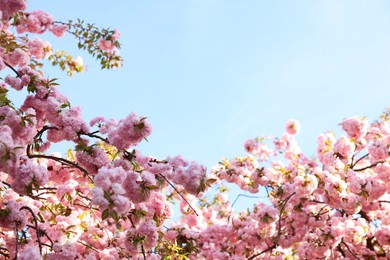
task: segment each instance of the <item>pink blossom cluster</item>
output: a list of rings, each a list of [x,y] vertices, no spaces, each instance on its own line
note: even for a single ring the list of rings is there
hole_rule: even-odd
[[[32,56],[33,56],[38,59],[41,59],[48,58],[48,56],[50,56],[52,52],[51,45],[49,42],[41,40],[42,39],[37,38],[33,39],[35,40],[29,41],[28,46]]]
[[[14,15],[19,11],[24,11],[27,7],[27,1],[25,0],[4,0],[0,1],[0,8],[2,16],[1,18],[3,21],[7,21],[8,19]]]
[[[120,32],[116,29],[115,29],[113,34],[111,38],[109,39],[99,39],[98,46],[101,50],[106,51],[113,53],[118,52],[118,50],[115,44],[116,40],[117,42],[120,36]]]
[[[225,161],[212,170],[213,178],[235,183],[242,189],[252,191],[264,187],[269,195],[271,207],[263,205],[262,209],[267,212],[267,216],[273,214],[267,221],[275,226],[268,226],[265,230],[257,226],[253,226],[239,236],[231,234],[218,237],[216,241],[224,241],[235,236],[239,237],[241,243],[247,235],[250,241],[256,239],[250,237],[253,230],[264,233],[255,233],[257,244],[244,246],[246,251],[238,252],[236,241],[223,242],[206,250],[206,258],[221,259],[257,256],[261,259],[269,259],[280,249],[297,249],[296,254],[292,251],[284,251],[284,256],[291,255],[304,259],[313,258],[348,258],[389,257],[390,240],[376,238],[376,233],[380,234],[387,228],[390,211],[389,195],[390,191],[389,178],[389,128],[385,121],[373,123],[370,127],[365,118],[355,118],[345,119],[341,125],[347,136],[337,137],[330,133],[320,135],[318,141],[318,155],[322,165],[318,165],[300,153],[299,147],[291,134],[291,120],[286,125],[286,133],[275,141],[275,150],[283,153],[285,161],[267,159],[271,162],[269,167],[253,164],[248,166],[248,162],[253,161],[253,156],[261,162],[265,159],[254,148],[256,143],[246,141],[245,148],[252,156]],[[234,228],[234,219],[230,215],[231,223],[224,228]],[[251,222],[237,229],[241,230],[254,224]],[[261,248],[261,240],[271,237]],[[379,230],[373,223],[377,221],[381,222]],[[244,222],[241,214],[239,223]],[[265,218],[258,215],[256,220]],[[253,213],[258,212],[255,206]],[[206,243],[208,249],[211,246]]]
[[[115,146],[119,149],[126,149],[132,146],[135,146],[144,139],[151,134],[152,127],[146,118],[137,116],[135,113],[131,113],[130,115],[123,119],[118,122],[112,119],[107,120],[102,117],[94,118],[90,123],[91,127],[98,123],[100,133],[108,135],[108,139],[111,145]]]
[[[190,163],[186,161],[180,156],[175,157],[167,159],[168,163],[172,166],[171,170],[167,174],[167,176],[172,179],[174,183],[183,186],[184,190],[189,193],[195,195],[200,192],[201,182],[206,180],[206,167],[196,162],[192,162]]]
[[[27,32],[31,33],[40,34],[44,33],[54,22],[54,19],[47,13],[43,11],[39,10],[38,11],[28,12],[24,13],[24,19],[21,19],[20,23],[16,27],[17,32],[20,34]]]

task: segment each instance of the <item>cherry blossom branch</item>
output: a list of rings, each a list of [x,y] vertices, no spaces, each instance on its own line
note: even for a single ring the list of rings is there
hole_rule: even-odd
[[[41,256],[42,254],[42,244],[40,240],[40,231],[38,226],[38,222],[35,214],[31,208],[26,206],[24,206],[20,208],[20,212],[21,210],[25,210],[29,211],[33,218],[36,231],[36,234],[39,247],[40,253]]]
[[[355,172],[363,171],[370,168],[374,167],[380,163],[384,163],[386,161],[381,161],[374,163],[368,166],[358,169],[354,169]]]
[[[296,194],[296,192],[294,192],[288,196],[283,202],[282,200],[282,204],[283,204],[279,212],[278,229],[278,234],[275,240],[277,241],[279,238],[281,234],[281,216],[283,212],[285,207],[292,196]]]
[[[88,248],[89,248],[94,251],[98,253],[99,253],[99,250],[88,244],[82,241],[78,240],[77,243],[81,244]]]
[[[274,246],[269,247],[261,252],[252,256],[248,258],[247,259],[247,260],[251,260],[257,257],[258,256],[259,256],[270,251],[271,251],[276,248],[276,244],[272,245]]]
[[[88,136],[89,137],[98,139],[108,144],[109,144],[109,142],[107,138],[104,138],[98,135],[95,134],[100,132],[98,131],[96,131],[91,133],[78,132],[77,135],[80,137],[82,135]]]
[[[48,246],[51,250],[54,244],[54,242],[52,240],[44,230],[39,230],[39,232],[42,236],[43,235],[50,241],[51,245],[46,244],[42,243],[42,245]],[[35,227],[31,225],[27,225],[27,227],[34,229],[35,229]]]
[[[72,204],[78,206],[92,210],[100,211],[99,210],[99,209],[95,207],[94,207],[91,205],[84,204],[84,205],[77,203],[77,201],[76,201]]]
[[[383,248],[379,243],[378,241],[374,241],[373,243],[374,237],[370,237],[366,239],[367,243],[367,248],[374,252],[375,252],[377,257],[386,257],[386,252]],[[375,244],[379,246],[383,253],[376,253],[375,246]]]
[[[10,64],[3,60],[4,64],[8,67],[14,72],[15,72],[15,73],[19,79],[20,78],[21,78],[22,75],[12,66]]]
[[[42,158],[49,159],[60,162],[63,164],[79,169],[81,171],[92,180],[92,179],[89,175],[88,171],[76,163],[73,162],[63,158],[50,155],[40,154],[33,154],[31,153],[33,149],[32,144],[28,144],[26,149],[26,153],[29,158]],[[34,137],[33,139],[35,140],[42,137],[43,133],[48,130],[53,129],[57,129],[56,127],[48,126],[44,126]]]
[[[337,247],[337,249],[345,259],[346,256],[344,251],[341,247],[341,244],[338,244]]]
[[[356,254],[352,252],[348,245],[343,241],[341,241],[340,244],[343,244],[345,247],[346,245],[346,247],[350,254],[351,253],[355,258],[356,259],[360,260],[358,259],[360,259]]]
[[[196,215],[197,216],[199,216],[197,212],[191,205],[177,189],[165,176],[160,173],[159,172],[159,176],[163,178],[178,194],[188,205]]]
[[[39,154],[30,154],[30,152],[28,152],[27,155],[30,158],[42,158],[49,159],[60,162],[66,165],[71,166],[78,169],[83,172],[87,175],[89,175],[89,173],[82,167],[77,164],[63,158],[58,157],[49,155]]]
[[[7,258],[9,258],[9,254],[7,253],[5,253],[10,251],[6,248],[2,247],[0,247],[0,254]],[[5,251],[6,251],[6,252],[2,252]]]
[[[369,224],[371,221],[371,219],[365,211],[360,210],[358,213],[359,214],[360,214],[362,218],[364,218]]]
[[[366,154],[360,158],[354,163],[353,162],[353,157],[352,160],[351,164],[352,164],[350,168],[353,169],[353,167],[357,165],[360,161],[369,156],[369,154]]]
[[[321,201],[315,200],[309,200],[311,201],[307,201],[309,202],[321,204],[326,204],[326,203]]]
[[[50,191],[44,191],[46,192],[42,192],[38,194],[34,195],[30,195],[31,198],[36,199],[46,199],[44,198],[40,198],[40,196],[47,194],[56,194],[56,192]]]

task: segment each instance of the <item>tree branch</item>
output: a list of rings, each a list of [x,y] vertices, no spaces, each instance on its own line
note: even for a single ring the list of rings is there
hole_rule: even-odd
[[[195,209],[191,206],[191,205],[184,197],[176,188],[165,176],[160,173],[159,172],[159,176],[160,176],[175,190],[178,194],[188,205],[196,215],[197,216],[199,216]]]
[[[381,162],[372,163],[374,164],[358,169],[355,170],[353,169],[355,172],[363,171],[370,168],[374,167],[380,163],[384,163],[386,161],[379,161]]]
[[[369,154],[366,154],[360,158],[354,163],[353,162],[353,158],[352,160],[352,164],[350,168],[353,169],[353,167],[357,165],[360,161],[369,156]]]
[[[359,260],[360,259],[356,254],[352,252],[348,245],[343,241],[342,241],[339,243],[345,245],[347,249],[349,252],[350,253],[356,258],[354,259],[358,259]]]
[[[42,257],[42,244],[40,240],[40,231],[38,226],[38,222],[36,218],[35,214],[31,208],[26,206],[24,206],[20,208],[20,211],[26,209],[24,210],[28,210],[32,216],[34,221],[36,232],[37,239],[39,246],[40,254]]]
[[[4,64],[8,67],[16,74],[18,78],[21,78],[21,74],[12,66],[10,64],[3,60]]]

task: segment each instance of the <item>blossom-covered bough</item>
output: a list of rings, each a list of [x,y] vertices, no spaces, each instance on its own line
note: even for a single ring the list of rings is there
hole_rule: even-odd
[[[318,159],[310,159],[302,154],[294,136],[300,132],[300,124],[294,120],[287,122],[285,133],[279,139],[258,138],[245,142],[245,148],[250,155],[222,161],[207,174],[204,166],[195,162],[189,162],[180,156],[158,159],[144,155],[134,147],[150,135],[152,129],[147,119],[133,113],[118,121],[97,116],[88,124],[84,121],[79,107],[74,107],[58,89],[58,80],[47,78],[43,72],[45,58],[71,75],[85,70],[82,60],[62,51],[53,51],[51,44],[35,36],[51,32],[60,38],[65,32],[74,35],[79,48],[85,50],[99,60],[103,69],[120,68],[122,60],[119,54],[118,30],[100,29],[81,20],[65,22],[56,21],[44,11],[27,11],[26,0],[0,0],[1,19],[0,50],[0,71],[2,79],[0,89],[0,257],[6,259],[261,259],[390,259],[390,177],[389,150],[390,144],[389,111],[385,112],[379,121],[369,124],[367,118],[352,118],[344,120],[341,125],[346,134],[338,138],[332,133],[321,134],[318,139]],[[227,197],[225,182],[237,184],[240,189],[256,194],[263,188],[269,199],[255,204],[253,208],[244,212],[235,212]],[[48,152],[51,144],[68,141],[74,144],[64,157],[59,154]],[[9,99],[8,92],[26,89],[28,94],[19,108]],[[178,221],[167,224],[172,215],[172,204],[178,201],[182,215]],[[204,193],[211,185],[218,192],[210,197]]]

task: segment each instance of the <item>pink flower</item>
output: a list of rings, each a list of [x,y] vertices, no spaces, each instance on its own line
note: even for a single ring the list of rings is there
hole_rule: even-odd
[[[101,39],[100,39],[98,43],[98,46],[101,50],[106,51],[111,51],[115,50],[116,46],[115,48],[115,43],[112,41]]]
[[[92,196],[92,203],[99,206],[103,209],[107,208],[109,206],[109,202],[108,201],[104,196],[104,190],[98,187],[93,187],[95,188],[91,189],[91,192],[90,192]]]
[[[383,225],[376,231],[375,236],[381,245],[389,247],[390,245],[390,226],[388,225]]]
[[[174,157],[168,157],[167,160],[170,165],[174,168],[182,167],[186,167],[190,164],[181,156],[176,156]]]
[[[18,259],[23,260],[40,260],[42,259],[38,246],[28,244],[30,245],[25,246],[19,253],[19,255]]]
[[[358,139],[367,133],[368,127],[368,123],[366,118],[362,118],[352,117],[354,118],[345,119],[341,124],[343,130],[347,132],[348,136],[354,138]]]
[[[3,58],[1,56],[0,58],[0,71],[7,67],[4,62]]]
[[[156,247],[158,236],[157,229],[156,225],[154,221],[145,221],[147,222],[143,222],[138,229],[137,232],[139,236],[145,236],[144,246],[146,250],[154,247],[155,245]]]
[[[7,75],[5,79],[5,82],[9,85],[16,90],[20,91],[23,88],[22,81],[21,79],[17,77],[13,77],[9,75]]]
[[[50,27],[49,31],[53,33],[54,35],[58,37],[62,37],[66,31],[67,27],[66,25],[52,25],[54,26]]]
[[[114,34],[113,32],[112,39],[113,41],[117,41],[119,38],[121,34],[120,33],[117,29],[114,29]]]
[[[376,140],[372,146],[371,144],[368,148],[368,151],[372,158],[373,158],[374,162],[383,161],[385,161],[389,156],[389,149],[383,141],[379,140]]]
[[[43,59],[48,57],[51,53],[52,52],[51,45],[50,43],[42,40],[38,38],[36,38],[33,40],[28,42],[28,46],[32,55],[36,57],[35,58],[39,59]]]
[[[106,260],[119,260],[120,258],[118,254],[118,250],[114,248],[111,248],[109,249],[106,248],[99,252],[99,259]]]
[[[24,227],[27,223],[28,219],[27,214],[25,210],[20,210],[23,205],[15,201],[8,201],[6,209],[7,214],[3,214],[0,218],[0,225],[2,228],[9,229],[14,229],[16,225],[15,226],[16,222],[19,222],[19,227]]]
[[[186,191],[187,192],[194,195],[198,194],[201,190],[201,189],[200,185],[202,180],[205,178],[206,174],[206,167],[197,163],[198,162],[191,162],[191,163],[187,169],[179,169],[175,170],[175,173],[173,177],[173,181],[178,184],[182,185]]]
[[[20,24],[16,26],[16,29],[19,34],[26,32],[41,34],[45,32],[49,27],[49,26],[53,24],[54,20],[49,14],[41,10],[37,10],[39,11],[29,12],[31,13],[25,13],[27,18],[28,19],[22,19],[20,20]]]
[[[301,124],[296,120],[292,119],[288,121],[287,121],[286,125],[286,129],[287,133],[291,135],[295,135],[299,134],[299,133],[301,129]]]
[[[390,181],[390,164],[387,162],[383,163],[381,163],[376,166],[375,169],[375,173],[376,171],[379,177],[379,178],[385,182],[389,183]]]
[[[112,128],[108,130],[108,139],[111,145],[112,145],[119,149],[126,149],[130,147],[136,145],[145,138],[150,135],[152,129],[150,124],[146,120],[146,118],[141,118],[132,112],[129,116],[124,119],[120,120],[117,126]]]
[[[92,128],[95,124],[99,125],[105,122],[107,120],[103,117],[100,116],[96,117],[90,121],[90,125]]]
[[[30,58],[28,54],[24,51],[22,49],[18,48],[19,49],[15,49],[8,57],[9,57],[8,62],[9,62],[11,66],[17,66],[22,67],[28,65],[29,61],[30,63]]]
[[[130,202],[128,198],[121,195],[114,195],[113,198],[115,208],[116,212],[120,215],[125,215],[129,210],[134,209],[134,204],[131,202]]]
[[[10,184],[14,190],[20,194],[27,194],[31,190],[34,185],[43,186],[47,183],[49,178],[48,173],[46,168],[42,166],[36,165],[32,159],[30,159],[26,156],[22,156],[16,163],[14,172],[10,172],[10,174],[15,180]]]
[[[347,158],[351,158],[353,156],[354,150],[355,149],[354,145],[349,138],[342,136],[344,137],[339,138],[334,145],[334,149],[333,147],[334,152],[337,156],[341,156],[341,159]]]
[[[0,9],[2,13],[2,17],[0,17],[3,21],[7,21],[8,19],[14,15],[19,11],[25,10],[27,6],[27,1],[25,0],[2,0],[4,1],[0,1]]]
[[[91,174],[96,174],[101,167],[107,166],[110,162],[110,160],[106,152],[101,148],[97,146],[93,146],[90,150],[84,151],[77,151],[76,154],[77,162],[83,167]]]
[[[81,255],[78,252],[76,248],[76,244],[72,243],[67,243],[60,247],[60,248],[58,251],[58,253],[52,254],[52,253],[47,255],[47,259],[50,260],[55,260],[59,259],[64,260],[68,260],[81,259]]]

